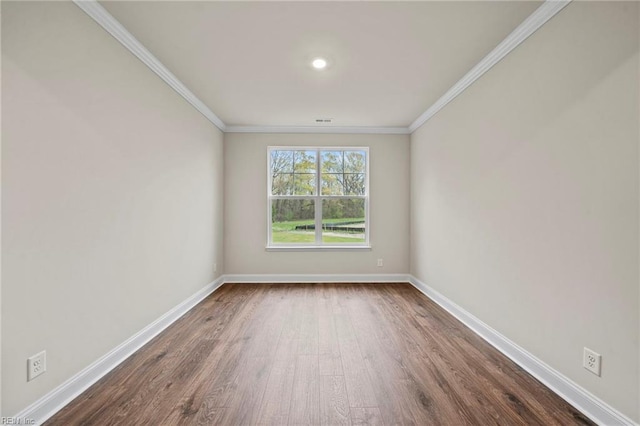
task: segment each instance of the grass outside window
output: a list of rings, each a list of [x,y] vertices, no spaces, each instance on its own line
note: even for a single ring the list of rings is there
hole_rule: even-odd
[[[314,148],[270,147],[268,151],[268,165],[269,177],[268,182],[269,224],[268,247],[317,247],[328,246],[333,247],[368,246],[368,148]]]

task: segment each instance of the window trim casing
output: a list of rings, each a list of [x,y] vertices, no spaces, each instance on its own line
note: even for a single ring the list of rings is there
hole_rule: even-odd
[[[370,237],[370,152],[369,146],[319,146],[315,145],[305,146],[294,145],[296,146],[268,146],[266,158],[267,162],[267,240],[266,251],[285,251],[362,250],[371,250]],[[365,241],[360,243],[342,243],[322,244],[322,227],[315,226],[315,243],[273,243],[272,238],[272,212],[271,201],[275,199],[301,199],[314,200],[315,206],[315,224],[321,223],[322,217],[322,199],[347,198],[351,199],[358,198],[365,200]],[[316,195],[290,195],[280,196],[271,194],[272,184],[271,161],[271,152],[280,150],[291,151],[303,150],[316,152]],[[320,151],[365,151],[365,195],[347,195],[333,196],[321,195]]]

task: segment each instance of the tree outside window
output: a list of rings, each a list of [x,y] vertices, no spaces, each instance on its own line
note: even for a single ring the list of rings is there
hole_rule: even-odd
[[[368,175],[368,148],[287,148],[271,147],[269,151],[269,245],[292,245],[343,246],[368,244]]]

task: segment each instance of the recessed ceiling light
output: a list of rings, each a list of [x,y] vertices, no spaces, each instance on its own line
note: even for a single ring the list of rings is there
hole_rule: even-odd
[[[326,68],[327,64],[327,61],[323,58],[317,58],[312,61],[312,66],[316,69],[320,70]]]

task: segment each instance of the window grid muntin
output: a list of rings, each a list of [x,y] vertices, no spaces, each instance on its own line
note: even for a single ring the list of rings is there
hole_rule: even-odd
[[[369,246],[370,231],[369,188],[369,147],[314,147],[274,146],[268,148],[267,162],[268,180],[268,198],[267,203],[268,217],[267,230],[268,246],[285,247],[314,247],[308,243],[274,243],[272,233],[272,201],[279,199],[315,199],[315,247],[330,247]],[[322,242],[322,199],[364,199],[365,241],[351,244],[341,243],[334,243],[330,244]],[[293,151],[293,168],[295,172],[295,151],[315,151],[316,165],[315,173],[316,177],[315,195],[273,195],[272,179],[273,175],[271,168],[272,162],[272,155],[273,151]],[[344,175],[345,163],[345,152],[364,152],[364,186],[362,195],[322,195],[321,186],[322,171],[321,166],[321,154],[323,152],[340,151],[342,155],[342,169]]]

